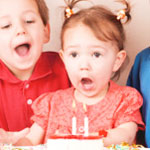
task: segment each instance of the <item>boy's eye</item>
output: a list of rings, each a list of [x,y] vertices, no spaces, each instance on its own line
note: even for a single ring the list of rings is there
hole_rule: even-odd
[[[32,23],[36,22],[33,20],[26,20],[25,22],[29,24]]]
[[[8,24],[0,27],[2,28],[0,29],[6,29],[10,27],[11,25],[12,24]]]
[[[94,52],[93,55],[93,56],[97,58],[101,56],[102,55],[98,52]]]

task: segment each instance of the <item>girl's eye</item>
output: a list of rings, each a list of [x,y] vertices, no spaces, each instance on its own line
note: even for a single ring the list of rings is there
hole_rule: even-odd
[[[101,56],[102,55],[98,52],[94,52],[93,55],[93,56],[97,58]]]
[[[76,56],[77,58],[77,54],[78,53],[75,52],[71,53],[71,56],[75,58]]]

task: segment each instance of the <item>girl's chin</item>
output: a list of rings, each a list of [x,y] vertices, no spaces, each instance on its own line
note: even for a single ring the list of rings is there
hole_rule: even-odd
[[[91,92],[94,88],[94,84],[92,83],[90,84],[80,84],[80,88],[84,91],[87,92]]]
[[[90,98],[96,97],[95,96],[95,92],[91,91],[93,90],[89,91],[91,90],[86,91],[84,90],[85,91],[82,90],[78,93],[81,93],[79,94],[85,97]]]

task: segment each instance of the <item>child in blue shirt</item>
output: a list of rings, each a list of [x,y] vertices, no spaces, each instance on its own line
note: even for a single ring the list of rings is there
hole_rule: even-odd
[[[140,92],[143,97],[143,105],[141,109],[142,114],[144,122],[145,122],[146,127],[145,132],[143,130],[143,132],[141,131],[138,136],[139,138],[139,142],[143,142],[141,144],[147,143],[146,144],[146,146],[150,148],[150,47],[148,47],[136,55],[135,61],[131,70],[128,78],[127,85],[131,86],[135,88]]]

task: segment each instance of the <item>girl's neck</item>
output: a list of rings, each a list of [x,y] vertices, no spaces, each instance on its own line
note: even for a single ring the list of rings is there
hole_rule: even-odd
[[[96,104],[105,98],[105,97],[107,93],[109,88],[109,83],[100,93],[95,96],[89,97],[86,96],[81,93],[80,94],[80,90],[79,92],[76,88],[74,92],[74,97],[76,100],[77,101],[83,103],[87,105],[92,105]]]

